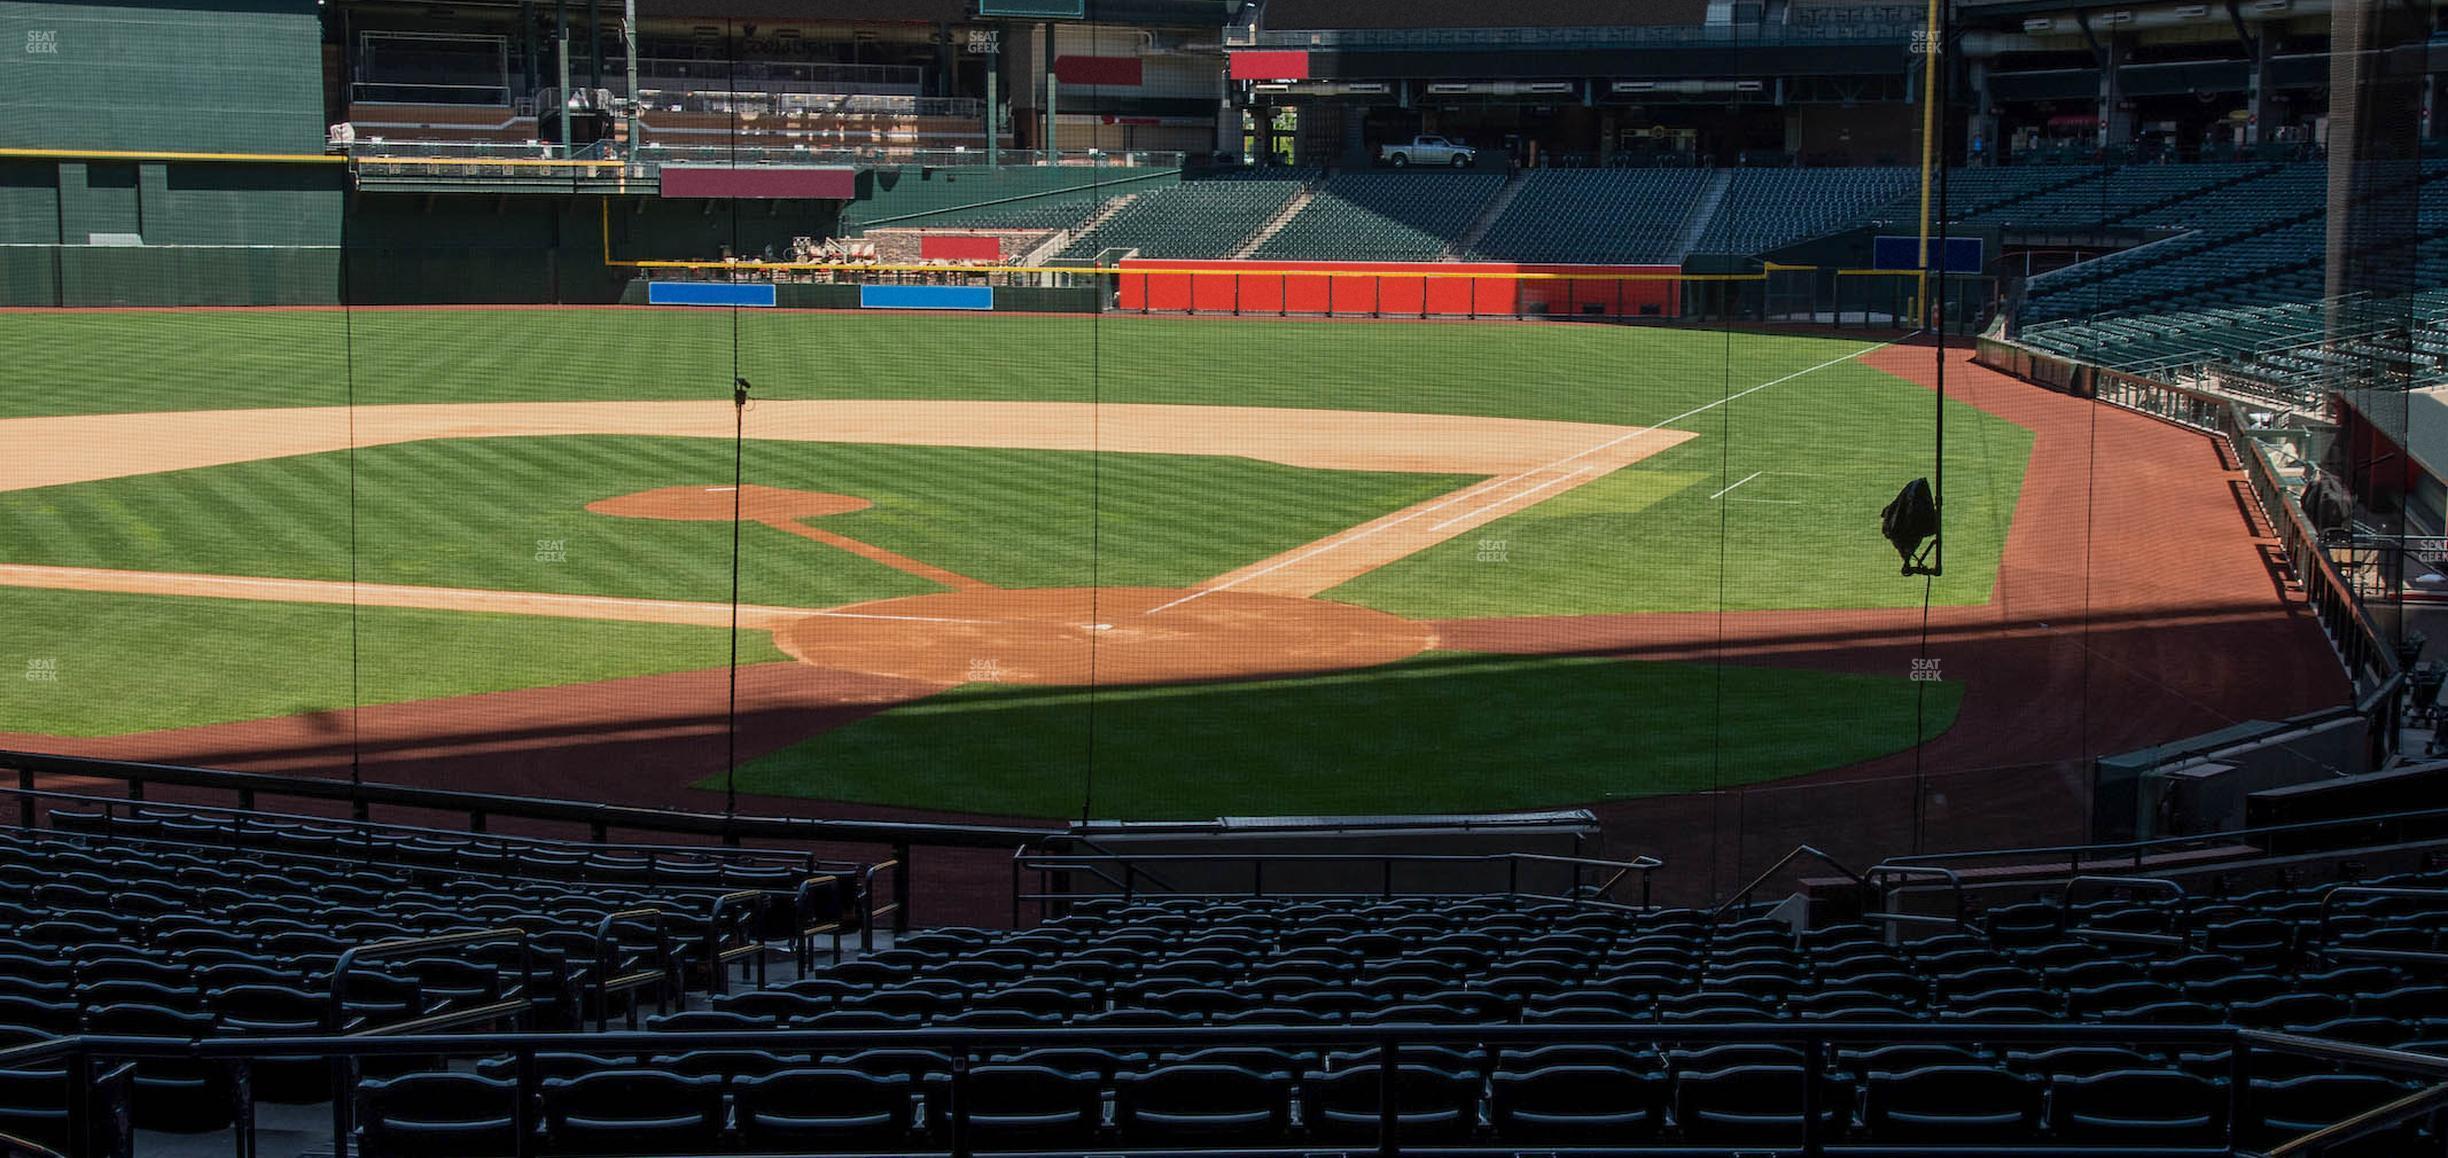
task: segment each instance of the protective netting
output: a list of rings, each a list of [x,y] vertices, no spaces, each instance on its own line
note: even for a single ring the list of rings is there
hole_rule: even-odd
[[[1152,54],[1123,14],[1050,24],[989,20],[921,64],[836,59],[738,23],[648,31],[632,106],[619,29],[576,22],[565,85],[556,27],[341,34],[347,87],[325,93],[308,6],[264,5],[253,37],[222,29],[160,70],[199,95],[172,120],[130,124],[126,87],[11,88],[0,144],[69,152],[0,158],[0,746],[720,810],[1050,819],[1445,813],[1590,806],[1623,850],[1662,853],[1693,891],[1722,891],[1804,840],[1844,857],[2135,836],[2242,818],[2240,802],[2168,775],[2203,733],[2366,701],[2357,726],[2279,744],[2252,776],[2355,770],[2386,749],[2405,600],[2436,580],[2439,490],[2407,410],[2434,357],[2432,177],[2391,75],[2328,107],[2325,149],[2227,107],[2139,90],[2096,124],[1997,91],[1946,21],[1898,20],[1887,42],[1910,62],[1850,120],[1751,89],[1591,108],[1311,101]],[[58,4],[0,4],[8,39],[59,45],[61,76],[142,47]],[[1936,542],[1886,542],[1879,513],[1913,479],[1932,483]],[[1458,162],[1393,164],[1384,143],[1438,135],[1475,150]],[[319,154],[323,97],[337,94],[352,127]],[[1730,67],[1806,32],[1718,43]],[[162,14],[144,45],[207,35]],[[2359,583],[2372,615],[2324,594]]]

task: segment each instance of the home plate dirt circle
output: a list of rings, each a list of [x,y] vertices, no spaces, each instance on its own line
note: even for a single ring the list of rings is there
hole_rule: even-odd
[[[1057,589],[979,589],[863,603],[812,615],[775,631],[776,645],[799,661],[819,667],[951,684],[999,682],[1037,685],[1148,684],[1325,673],[1395,662],[1435,645],[1429,626],[1365,608],[1310,599],[1223,591],[1204,593],[1168,588],[1061,588]]]
[[[705,485],[667,487],[598,500],[585,506],[589,512],[608,516],[681,521],[730,521],[736,512],[744,520],[760,522],[839,515],[868,510],[873,502],[857,496],[750,485],[740,487]]]

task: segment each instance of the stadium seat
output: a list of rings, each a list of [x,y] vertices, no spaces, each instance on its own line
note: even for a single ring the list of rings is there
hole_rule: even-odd
[[[655,1070],[611,1070],[546,1080],[542,1092],[548,1137],[555,1151],[577,1154],[633,1154],[657,1152],[701,1152],[719,1148],[725,1120],[722,1079],[710,1076],[687,1077]]]
[[[1805,1133],[1805,1072],[1800,1066],[1738,1065],[1713,1071],[1684,1073],[1677,1078],[1674,1097],[1675,1119],[1683,1139],[1694,1144],[1714,1146],[1787,1146],[1799,1144]],[[1850,1126],[1854,1087],[1850,1078],[1832,1074],[1824,1076],[1819,1103],[1823,1129],[1841,1130]]]
[[[2086,1076],[2057,1078],[2051,1082],[2050,1127],[2053,1134],[2071,1144],[2098,1145],[2212,1146],[2222,1143],[2226,1126],[2227,1096],[2220,1081],[2170,1070],[2109,1070]]]
[[[2032,1136],[2042,1123],[2044,1083],[2036,1076],[1976,1065],[1942,1065],[1899,1072],[1871,1072],[1866,1081],[1863,1120],[1867,1138],[1880,1144],[1971,1145]]]
[[[1620,1145],[1655,1140],[1665,1124],[1669,1082],[1665,1072],[1610,1065],[1561,1064],[1524,1071],[1499,1071],[1493,1079],[1490,1115],[1497,1141],[1511,1145]]]
[[[844,1069],[790,1069],[741,1079],[734,1087],[738,1134],[742,1147],[755,1153],[806,1150],[889,1150],[908,1144],[917,1130],[913,1080],[906,1074],[876,1074]]]
[[[1465,1140],[1476,1126],[1480,1086],[1478,1076],[1425,1065],[1399,1064],[1395,1080],[1397,1136],[1409,1144]],[[1362,1142],[1376,1139],[1380,1132],[1380,1090],[1383,1079],[1376,1066],[1325,1073],[1313,1072],[1302,1077],[1305,1121],[1313,1136],[1325,1141]]]
[[[419,1073],[359,1082],[356,1091],[357,1144],[366,1158],[474,1158],[512,1154],[517,1148],[516,1119],[517,1086],[514,1080],[459,1073]]]
[[[1230,1065],[1186,1064],[1166,1066],[1142,1073],[1125,1073],[1115,1079],[1116,1119],[1122,1142],[1127,1145],[1166,1146],[1215,1143],[1261,1145],[1281,1143],[1289,1134],[1291,1081],[1288,1070],[1259,1071]]]
[[[973,1067],[968,1073],[965,1107],[955,1111],[965,1114],[971,1136],[981,1146],[993,1148],[1068,1148],[1092,1145],[1101,1132],[1103,1117],[1102,1083],[1097,1074],[1035,1065],[1000,1064]]]

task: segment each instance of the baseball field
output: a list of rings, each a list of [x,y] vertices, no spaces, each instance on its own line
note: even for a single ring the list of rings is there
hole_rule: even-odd
[[[1572,805],[1778,780],[1888,757],[1949,730],[1969,692],[1892,662],[1924,614],[1991,603],[2033,451],[2032,432],[1983,408],[1946,403],[1946,576],[1903,579],[1877,514],[1904,481],[1935,473],[1933,391],[1896,368],[1932,355],[1875,338],[1547,324],[1362,323],[625,309],[41,311],[8,315],[0,400],[0,745],[331,772],[374,750],[393,762],[483,750],[509,766],[583,746],[606,787],[650,777],[716,805],[733,769],[739,793],[1005,817],[1177,818],[1243,814],[1450,811]],[[1761,640],[1851,631],[1883,648],[1763,648]]]

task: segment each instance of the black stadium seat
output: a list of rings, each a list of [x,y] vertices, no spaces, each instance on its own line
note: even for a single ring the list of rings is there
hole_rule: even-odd
[[[421,1073],[363,1081],[358,1084],[355,1115],[359,1126],[358,1144],[366,1158],[494,1158],[517,1150],[516,1121],[517,1086],[514,1080],[459,1073]]]
[[[1883,1144],[1973,1144],[2033,1136],[2042,1122],[2044,1082],[2038,1077],[1985,1066],[1943,1065],[1898,1072],[1872,1072],[1867,1079],[1863,1116],[1867,1138]]]
[[[738,1136],[743,1147],[751,1152],[782,1152],[798,1150],[858,1150],[889,1151],[909,1144],[917,1128],[913,1080],[906,1075],[865,1073],[846,1069],[792,1069],[741,1079],[734,1088]]]
[[[724,1123],[723,1084],[720,1078],[709,1076],[688,1077],[655,1070],[598,1071],[571,1078],[547,1080],[542,1091],[549,1140],[555,1151],[576,1154],[633,1154],[655,1152],[701,1152],[718,1148]]]
[[[1478,1076],[1424,1065],[1398,1064],[1395,1082],[1397,1134],[1406,1143],[1450,1142],[1467,1138],[1476,1125],[1480,1086]],[[1379,1137],[1381,1072],[1374,1066],[1328,1073],[1312,1072],[1302,1078],[1308,1128],[1318,1139],[1339,1142],[1366,1142]]]
[[[1095,1143],[1103,1120],[1102,1082],[1097,1074],[1032,1065],[984,1065],[968,1071],[964,1108],[972,1137],[979,1146],[997,1149],[1028,1148],[1069,1149]]]
[[[1284,1142],[1290,1130],[1292,1075],[1282,1070],[1264,1072],[1230,1065],[1186,1064],[1166,1066],[1142,1073],[1125,1073],[1115,1079],[1115,1120],[1125,1145],[1172,1146],[1199,1144],[1269,1145]]]
[[[2056,1136],[2068,1142],[2089,1145],[2208,1146],[2220,1144],[2224,1138],[2228,1100],[2223,1081],[2167,1070],[2110,1070],[2087,1076],[2059,1078],[2051,1083],[2050,1126]]]
[[[1798,1144],[1804,1135],[1805,1070],[1799,1066],[1741,1065],[1709,1072],[1683,1073],[1675,1085],[1675,1117],[1684,1139],[1711,1146],[1778,1146]],[[1825,1074],[1818,1104],[1823,1128],[1838,1129],[1850,1122],[1854,1089],[1850,1078]]]
[[[1603,1065],[1557,1065],[1523,1072],[1501,1071],[1493,1077],[1490,1115],[1498,1141],[1518,1145],[1620,1145],[1655,1140],[1665,1123],[1670,1078],[1664,1072]]]

